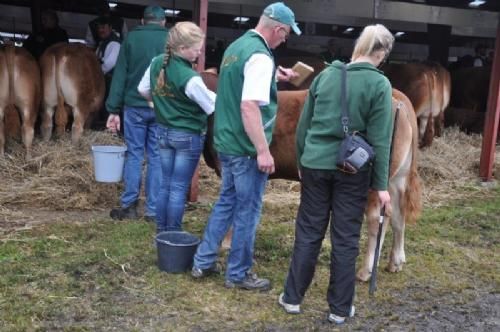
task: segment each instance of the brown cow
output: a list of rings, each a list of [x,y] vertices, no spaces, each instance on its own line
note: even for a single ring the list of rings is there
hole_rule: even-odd
[[[417,115],[419,131],[419,141],[420,147],[430,146],[435,135],[437,126],[437,132],[440,136],[444,123],[444,110],[447,106],[450,98],[451,82],[449,72],[439,64],[429,62],[427,63],[418,63],[396,64],[385,65],[382,69],[391,82],[392,86],[405,94],[410,100]],[[438,121],[436,125],[434,121]]]
[[[9,108],[16,107],[19,111],[22,122],[22,139],[26,149],[26,159],[30,159],[34,132],[34,126],[37,116],[40,99],[40,75],[39,68],[36,61],[26,50],[9,45],[0,47],[0,155],[4,155],[5,141],[5,133],[4,120],[8,120],[9,116],[5,116]],[[11,117],[15,122],[19,122],[17,116]],[[7,122],[7,129],[11,125]]]
[[[416,116],[411,103],[407,97],[393,88],[393,113],[397,113],[390,169],[389,190],[391,197],[391,207],[387,209],[383,230],[384,236],[388,224],[391,223],[393,230],[393,244],[389,263],[387,269],[392,272],[400,272],[405,261],[404,244],[405,221],[413,222],[421,210],[421,190],[420,181],[417,171],[418,133]],[[279,178],[299,181],[295,149],[295,131],[308,91],[303,89],[302,91],[278,91],[278,111],[270,150],[275,162],[275,173],[269,178]],[[370,193],[366,211],[366,215],[368,223],[368,245],[364,263],[357,275],[359,280],[367,281],[371,275],[380,207],[376,193]],[[212,143],[211,125],[209,125],[204,153],[205,160],[208,166],[213,168],[220,174],[217,158]],[[215,82],[216,76],[212,74],[201,74],[207,86],[215,91]],[[232,242],[229,238],[232,234],[228,233],[222,247],[227,247]]]
[[[84,125],[88,124],[89,114],[97,112],[102,105],[105,89],[104,77],[98,60],[94,53],[87,47],[80,43],[68,44],[61,43],[52,46],[45,51],[40,60],[43,86],[43,116],[41,130],[44,141],[50,139],[52,132],[53,124],[54,108],[57,108],[56,115],[56,134],[63,135],[67,124],[69,116],[65,106],[69,106],[72,111],[73,120],[72,129],[72,142],[77,143],[83,131]]]

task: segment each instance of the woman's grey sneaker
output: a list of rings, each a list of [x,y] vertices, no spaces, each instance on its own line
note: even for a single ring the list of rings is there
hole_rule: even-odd
[[[282,306],[285,311],[289,314],[299,314],[300,312],[300,305],[298,304],[290,304],[285,302],[284,299],[284,293],[281,293],[278,300],[279,305]]]
[[[221,269],[216,264],[211,267],[206,269],[203,269],[193,266],[191,273],[192,277],[196,279],[200,279],[206,277],[207,277],[213,274],[219,274],[221,273]]]
[[[331,313],[330,313],[328,317],[328,321],[335,324],[343,324],[345,321],[346,317],[339,316],[335,314]],[[355,309],[354,304],[351,308],[349,315],[349,317],[353,317],[355,313]]]
[[[242,281],[238,282],[231,281],[226,279],[224,286],[227,288],[238,288],[248,290],[267,291],[271,289],[271,284],[269,280],[262,278],[258,278],[257,274],[253,273],[247,273],[245,277]]]

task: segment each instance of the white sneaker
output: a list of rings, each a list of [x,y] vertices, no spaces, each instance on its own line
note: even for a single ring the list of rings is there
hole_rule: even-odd
[[[288,314],[299,314],[300,312],[300,305],[298,304],[291,304],[284,302],[284,293],[281,293],[279,297],[278,302]]]
[[[339,325],[344,323],[346,318],[346,317],[339,316],[335,314],[331,313],[330,313],[328,317],[328,321],[332,323],[337,324]],[[353,317],[355,313],[355,308],[353,304],[351,307],[351,309],[349,315],[349,317]]]

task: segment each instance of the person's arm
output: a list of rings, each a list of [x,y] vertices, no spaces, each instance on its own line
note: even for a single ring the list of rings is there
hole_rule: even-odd
[[[151,89],[150,84],[150,70],[151,66],[148,66],[137,88],[140,95],[144,97],[147,101],[152,101]]]
[[[371,108],[367,120],[367,140],[373,145],[376,156],[374,162],[372,176],[372,189],[379,191],[386,191],[388,186],[389,168],[390,151],[393,126],[392,97],[392,92],[389,80],[385,79],[378,84],[376,95],[375,95],[371,102]]]
[[[106,74],[111,71],[115,67],[119,53],[120,49],[120,45],[118,42],[112,41],[107,46],[103,55],[101,67],[104,74]]]
[[[106,110],[110,113],[119,113],[123,105],[127,76],[128,68],[127,58],[128,54],[128,45],[127,41],[124,41],[120,48],[119,54],[116,63],[114,71],[109,94],[106,100]]]
[[[196,102],[203,110],[208,116],[213,113],[215,109],[215,102],[216,94],[208,89],[203,81],[200,76],[195,76],[190,79],[186,85],[185,90],[186,95],[192,100]]]
[[[273,77],[273,72],[274,64],[271,58],[265,54],[255,54],[246,62],[244,70],[244,80],[242,94],[242,101],[240,106],[243,124],[245,131],[256,150],[257,154],[257,162],[260,171],[270,174],[274,173],[275,168],[274,161],[269,149],[269,143],[266,139],[262,121],[261,111],[259,105],[265,105],[269,104],[270,98],[270,87]]]
[[[241,104],[242,121],[244,126],[245,131],[256,150],[259,171],[271,174],[275,172],[274,160],[270,152],[267,140],[266,139],[263,127],[260,109],[257,101],[242,101]]]
[[[296,132],[296,154],[297,166],[300,171],[301,164],[300,163],[302,155],[304,151],[306,134],[310,127],[312,118],[314,111],[315,99],[314,97],[315,81],[311,86],[307,96],[297,125]]]

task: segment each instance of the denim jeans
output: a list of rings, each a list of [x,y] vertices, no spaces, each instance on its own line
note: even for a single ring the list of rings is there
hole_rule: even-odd
[[[134,204],[138,201],[141,187],[142,177],[142,171],[145,152],[147,162],[145,190],[146,199],[145,206],[145,216],[156,216],[156,204],[160,180],[160,161],[157,142],[157,127],[154,110],[148,107],[130,107],[124,106],[124,133],[127,150],[124,168],[124,191],[121,197],[121,206],[125,208]]]
[[[222,172],[222,181],[219,198],[212,211],[207,224],[202,241],[198,248],[194,258],[194,266],[203,269],[211,267],[216,261],[219,247],[230,226],[233,225],[233,231],[231,247],[227,260],[226,279],[235,282],[242,281],[252,266],[256,231],[260,220],[262,200],[269,174],[258,171],[257,159],[246,156],[232,156],[219,154]]]
[[[198,164],[205,140],[205,135],[198,134],[163,126],[158,124],[158,140],[161,163],[161,185],[158,197],[157,208],[157,232],[182,230],[182,221],[184,212],[184,208],[192,177]]]

